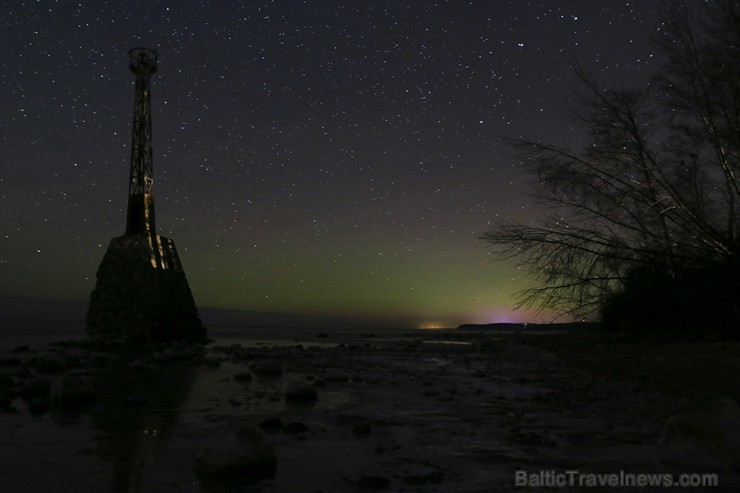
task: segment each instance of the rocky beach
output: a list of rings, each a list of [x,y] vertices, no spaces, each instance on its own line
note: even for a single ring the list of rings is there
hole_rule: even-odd
[[[343,492],[368,491],[417,492],[573,491],[581,489],[547,483],[549,475],[575,470],[580,474],[672,474],[676,482],[682,473],[716,474],[719,484],[710,491],[737,491],[739,416],[731,389],[680,385],[658,367],[671,358],[654,352],[641,371],[615,371],[604,354],[615,352],[572,333],[544,334],[510,331],[443,330],[439,331],[374,331],[245,329],[217,332],[210,344],[130,347],[122,342],[94,343],[81,338],[9,347],[0,356],[0,423],[3,491],[114,492]],[[710,346],[706,353],[724,354],[727,361],[736,361],[737,345]],[[590,491],[634,491],[634,486],[594,485]],[[661,491],[695,491],[677,484]],[[517,473],[530,479],[526,487],[516,482]],[[700,433],[683,433],[690,426],[700,426]]]

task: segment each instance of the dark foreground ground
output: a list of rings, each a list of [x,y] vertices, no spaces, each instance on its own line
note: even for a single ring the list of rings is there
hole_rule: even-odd
[[[643,473],[717,473],[719,488],[662,487],[660,491],[737,491],[740,477],[731,466],[718,471],[661,462],[658,445],[668,417],[716,398],[740,398],[740,345],[733,343],[642,343],[611,336],[572,333],[547,335],[466,331],[355,333],[309,331],[276,335],[265,331],[251,336],[224,335],[206,348],[176,347],[132,351],[116,346],[92,347],[80,342],[23,347],[0,354],[1,411],[0,416],[0,492],[347,492],[364,491],[423,492],[574,491],[578,488],[516,486],[516,472]],[[258,430],[276,453],[275,477],[256,481],[199,474],[193,468],[204,448],[232,442],[235,431],[246,425]],[[54,381],[89,381],[92,393],[61,399]],[[286,391],[309,387],[317,393],[286,401]],[[595,486],[587,491],[637,491],[634,487]]]

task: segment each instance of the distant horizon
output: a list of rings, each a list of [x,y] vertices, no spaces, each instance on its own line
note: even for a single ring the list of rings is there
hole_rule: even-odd
[[[197,306],[201,319],[206,326],[287,327],[367,328],[400,329],[453,329],[463,325],[546,323],[551,322],[543,318],[536,320],[513,317],[500,317],[496,320],[481,321],[463,317],[459,320],[419,321],[411,317],[373,316],[350,316],[339,314],[323,314],[284,312],[271,312],[234,308],[203,306]],[[89,301],[77,298],[58,298],[0,294],[0,320],[23,320],[84,322]]]

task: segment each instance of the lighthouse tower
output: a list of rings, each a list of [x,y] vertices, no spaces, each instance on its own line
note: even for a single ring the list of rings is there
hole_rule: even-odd
[[[155,232],[154,208],[154,185],[151,114],[150,83],[151,75],[156,72],[158,55],[156,51],[146,48],[135,48],[129,51],[130,61],[129,68],[135,75],[135,101],[132,137],[127,221],[126,234],[147,234]]]
[[[173,240],[161,236],[156,233],[154,206],[154,188],[150,80],[157,69],[158,52],[148,48],[134,48],[129,51],[129,68],[135,75],[135,97],[128,193],[128,203],[125,235],[112,238],[97,272],[95,287],[91,294],[87,317],[87,333],[93,337],[112,338],[125,337],[136,342],[148,342],[183,340],[201,340],[205,338],[205,330],[201,324],[193,298]]]

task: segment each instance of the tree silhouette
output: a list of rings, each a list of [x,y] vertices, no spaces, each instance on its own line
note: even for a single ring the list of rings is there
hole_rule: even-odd
[[[658,73],[645,88],[604,88],[581,70],[576,70],[584,88],[572,118],[587,130],[588,144],[578,152],[557,145],[529,140],[511,141],[523,154],[525,166],[539,179],[536,195],[550,210],[539,226],[501,221],[481,237],[503,256],[513,258],[539,281],[538,286],[519,292],[519,303],[581,317],[601,312],[607,322],[632,309],[638,317],[661,305],[663,315],[670,312],[672,303],[703,296],[692,288],[699,272],[712,276],[723,285],[721,309],[737,319],[740,266],[738,228],[740,125],[740,7],[737,1],[721,0],[698,5],[700,15],[694,16],[684,3],[670,3],[662,27],[653,41],[666,60]],[[696,315],[698,307],[686,306],[684,312]],[[635,299],[641,300],[640,309],[636,308]]]

